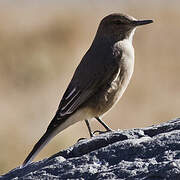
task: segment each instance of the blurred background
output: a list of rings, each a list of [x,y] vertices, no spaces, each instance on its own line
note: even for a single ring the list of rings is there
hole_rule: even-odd
[[[76,67],[91,44],[96,32],[99,23],[102,18],[107,15],[114,12],[122,12],[133,16],[140,19],[153,19],[154,23],[137,29],[134,37],[135,59],[135,70],[130,84],[122,98],[115,108],[104,117],[105,122],[114,129],[141,128],[164,122],[179,116],[180,98],[180,56],[179,43],[180,37],[179,33],[180,29],[180,1],[156,0],[149,1],[137,0],[132,1],[128,0],[124,1],[120,0],[113,1],[103,0],[98,1],[94,0],[78,0],[74,1],[42,0],[21,1],[15,0],[0,1],[0,174],[5,173],[21,164],[34,145],[44,132],[55,113],[60,100],[71,78]],[[87,129],[84,122],[79,122],[61,133],[48,144],[34,160],[37,161],[49,156],[76,143],[80,137],[89,137]],[[101,128],[96,121],[92,121],[92,126],[94,130]]]

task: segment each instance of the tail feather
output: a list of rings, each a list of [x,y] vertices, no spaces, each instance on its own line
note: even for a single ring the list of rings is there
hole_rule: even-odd
[[[52,131],[46,131],[45,133],[40,139],[34,146],[32,150],[23,163],[22,166],[23,167],[29,164],[41,150],[47,143],[48,145],[48,142],[56,135],[53,135]]]
[[[66,128],[80,120],[79,117],[81,117],[81,120],[86,119],[85,115],[87,114],[81,111],[79,111],[73,115],[73,118],[72,116],[68,118],[69,117],[64,117],[64,119],[58,119],[56,115],[51,122],[43,136],[40,139],[35,145],[32,150],[23,163],[21,167],[23,167],[29,164],[42,149],[43,149],[45,145],[49,143],[50,140],[60,132],[64,130]],[[85,117],[82,117],[82,115],[85,116]]]

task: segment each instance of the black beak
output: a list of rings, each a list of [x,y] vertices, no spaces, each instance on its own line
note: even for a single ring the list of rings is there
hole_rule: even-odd
[[[135,20],[137,21],[133,21],[133,25],[135,26],[139,26],[148,24],[153,23],[153,20]]]

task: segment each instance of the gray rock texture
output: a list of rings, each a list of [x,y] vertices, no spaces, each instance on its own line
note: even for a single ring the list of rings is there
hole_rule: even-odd
[[[66,150],[61,151],[51,157],[38,162],[33,163],[23,168],[17,168],[0,177],[0,179],[67,179],[93,179],[91,180],[100,179],[115,179],[138,180],[180,180],[180,119],[175,119],[163,124],[141,129],[123,130],[115,131],[99,135],[89,140],[83,140]]]

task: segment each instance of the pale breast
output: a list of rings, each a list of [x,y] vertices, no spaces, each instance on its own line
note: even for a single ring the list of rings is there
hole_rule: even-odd
[[[106,107],[106,111],[107,111],[118,102],[121,97],[126,89],[128,85],[130,80],[133,73],[134,65],[134,50],[131,42],[127,40],[125,40],[118,43],[114,45],[118,47],[115,48],[121,48],[122,52],[122,55],[119,60],[119,70],[113,81],[112,81],[110,86],[105,93],[104,96],[105,103],[107,108]]]
[[[103,89],[96,94],[90,100],[88,104],[90,107],[91,105],[92,113],[96,116],[101,116],[105,114],[108,111],[116,104],[123,94],[128,85],[133,72],[134,64],[134,50],[130,41],[124,40],[119,42],[114,45],[114,51],[113,58],[119,65],[119,69],[112,81],[107,84],[109,85],[105,85]]]

